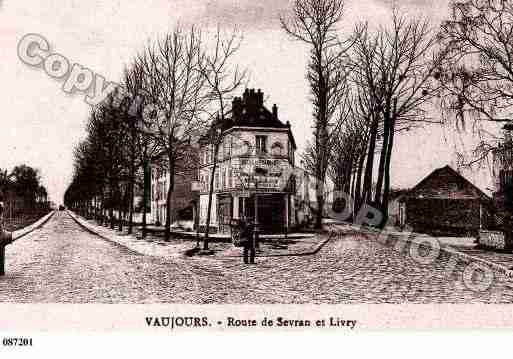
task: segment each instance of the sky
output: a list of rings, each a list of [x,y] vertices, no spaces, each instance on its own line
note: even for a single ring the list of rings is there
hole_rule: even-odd
[[[0,72],[1,90],[0,103],[1,113],[0,168],[12,169],[15,165],[24,163],[39,169],[52,200],[59,203],[72,176],[73,148],[85,135],[85,126],[90,106],[85,102],[83,93],[67,94],[62,90],[64,80],[57,80],[47,75],[41,67],[31,67],[22,62],[17,55],[18,42],[28,33],[40,34],[49,41],[51,51],[63,55],[72,63],[79,63],[110,81],[119,81],[123,68],[144,46],[147,40],[169,32],[177,24],[197,24],[208,30],[219,24],[228,30],[235,26],[244,33],[244,40],[235,61],[251,71],[249,87],[263,89],[269,108],[274,103],[278,104],[280,120],[291,122],[293,132],[300,152],[311,135],[311,108],[305,73],[308,51],[303,45],[290,39],[279,27],[279,14],[286,14],[290,5],[288,0],[88,0],[0,0]],[[398,135],[392,162],[392,186],[404,188],[413,186],[434,169],[449,164],[456,165],[455,149],[463,143],[449,130],[433,126]],[[346,0],[346,11],[341,27],[341,35],[348,34],[358,21],[367,21],[373,25],[385,22],[390,18],[390,0]],[[404,13],[427,15],[436,26],[447,13],[447,0],[432,1],[422,0],[400,0],[396,2]],[[482,174],[469,173],[467,177],[483,189],[490,186],[490,180]]]

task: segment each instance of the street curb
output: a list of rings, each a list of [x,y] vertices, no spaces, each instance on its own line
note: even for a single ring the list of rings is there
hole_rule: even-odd
[[[437,258],[438,261],[442,255],[442,253],[449,256],[454,256],[467,263],[477,263],[488,267],[498,273],[503,274],[508,281],[513,280],[513,270],[511,270],[507,267],[484,259],[461,252],[449,246],[444,246],[440,245],[440,253]],[[405,238],[394,233],[383,231],[382,232],[365,229],[359,228],[361,229],[354,228],[350,225],[350,229],[355,230],[359,230],[362,234],[372,235],[374,240],[378,237],[392,238],[402,242],[406,245],[411,245],[412,243],[416,243],[414,239],[417,239],[414,234],[410,233],[409,236],[413,236],[413,238]],[[377,242],[386,245],[386,240],[384,244],[379,238]],[[422,243],[422,241],[416,241],[418,243]],[[429,237],[436,239],[436,237]]]
[[[330,231],[328,234],[328,238],[327,238],[317,245],[315,249],[309,252],[296,253],[288,254],[266,254],[262,255],[256,254],[255,257],[265,258],[268,257],[293,257],[308,256],[317,254],[330,240],[334,237],[335,233],[334,231]],[[242,255],[233,255],[229,256],[223,256],[226,258],[239,258],[244,256]]]
[[[10,243],[14,243],[16,240],[20,239],[45,225],[53,216],[55,214],[55,210],[54,210],[49,213],[41,218],[37,221],[30,225],[12,232],[13,238],[12,242]]]
[[[68,210],[66,210],[66,212],[79,226],[83,228],[88,232],[94,235],[99,237],[104,240],[114,245],[122,248],[126,250],[135,255],[141,256],[146,254],[141,253],[133,249],[132,249],[127,246],[117,242],[97,232],[81,221],[78,217],[78,216]]]
[[[139,252],[113,240],[97,232],[93,229],[88,226],[88,224],[82,222],[82,220],[74,213],[66,209],[66,213],[78,224],[88,232],[118,246],[122,247],[135,254],[140,255],[148,255]],[[289,254],[256,255],[256,257],[264,258],[265,257],[280,257],[303,256],[316,255],[334,236],[335,232],[332,230],[328,232],[328,238],[323,241],[312,251],[308,252]],[[189,256],[185,253],[182,253],[181,257],[186,257],[191,258],[196,255]],[[226,258],[234,258],[243,257],[242,256],[223,256]]]

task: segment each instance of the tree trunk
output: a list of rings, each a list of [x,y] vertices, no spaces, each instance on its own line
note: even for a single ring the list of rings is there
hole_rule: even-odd
[[[115,228],[114,212],[115,194],[114,195],[115,190],[115,186],[112,184],[111,183],[110,190],[110,199],[109,210],[110,224],[110,228],[113,229]]]
[[[169,188],[167,193],[166,206],[166,210],[165,233],[165,240],[169,240],[171,236],[171,231],[172,209],[172,195],[174,188],[174,157],[170,152],[169,157]]]
[[[385,225],[388,218],[388,207],[390,188],[390,173],[391,159],[393,148],[395,127],[397,104],[397,99],[395,99],[394,104],[394,110],[393,114],[391,118],[390,129],[390,133],[388,145],[388,150],[386,155],[385,176],[384,182],[383,201],[381,206],[381,210],[383,215],[383,225]]]
[[[362,204],[362,178],[365,159],[366,158],[365,151],[362,151],[360,157],[359,161],[355,191],[354,200],[355,200],[353,212],[353,216],[355,216]]]
[[[384,120],[384,124],[382,145],[378,170],[378,175],[375,192],[374,201],[376,205],[380,207],[382,203],[382,191],[384,176],[385,167],[388,150],[388,146],[390,130],[389,114],[386,114]]]
[[[365,168],[365,172],[363,188],[363,194],[362,199],[363,203],[369,203],[372,195],[372,183],[373,167],[375,150],[377,133],[378,129],[378,122],[375,118],[371,127],[371,131],[369,141],[369,145],[366,164]]]
[[[151,175],[149,175],[149,168],[148,163],[146,159],[146,147],[145,150],[145,158],[143,166],[144,166],[143,171],[143,190],[142,221],[142,230],[141,234],[142,238],[146,238],[147,217],[146,212],[147,208],[146,205],[148,201],[148,190],[147,192],[148,184],[149,180],[150,182]]]
[[[125,197],[123,193],[122,186],[118,189],[118,229],[119,231],[123,231],[123,227],[125,204]],[[125,196],[126,194],[126,189],[125,191]]]
[[[129,185],[129,204],[128,211],[129,209],[128,230],[128,234],[133,234],[133,214],[134,210],[135,180],[135,150],[136,152],[135,145],[136,140],[135,125],[135,118],[130,121],[131,137],[132,137],[131,146],[131,159]]]
[[[208,250],[209,242],[209,235],[211,215],[212,200],[214,188],[215,171],[217,166],[217,158],[218,154],[219,144],[216,143],[214,147],[213,164],[209,184],[209,194],[207,210],[206,225],[203,247],[204,250]]]

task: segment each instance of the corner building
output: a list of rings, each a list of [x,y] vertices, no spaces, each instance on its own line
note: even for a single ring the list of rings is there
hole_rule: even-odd
[[[232,219],[249,218],[254,219],[262,232],[282,232],[295,225],[295,184],[294,167],[296,146],[289,122],[283,123],[278,116],[278,109],[275,104],[270,111],[263,104],[264,94],[260,91],[246,89],[242,97],[234,98],[231,109],[224,117],[225,121],[217,120],[216,125],[218,135],[203,138],[200,142],[200,161],[199,180],[200,188],[198,213],[200,230],[205,230],[209,197],[209,189],[216,143],[218,144],[216,171],[213,175],[214,179],[210,221],[211,231],[222,233],[229,233],[230,229],[229,225]],[[213,143],[212,138],[217,140]]]

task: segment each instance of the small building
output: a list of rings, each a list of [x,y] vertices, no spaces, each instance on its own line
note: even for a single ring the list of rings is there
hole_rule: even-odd
[[[475,235],[479,230],[488,228],[493,222],[493,203],[492,199],[451,167],[446,166],[435,170],[404,195],[400,202],[399,211],[402,223],[408,226],[415,232],[425,233],[433,235]]]

